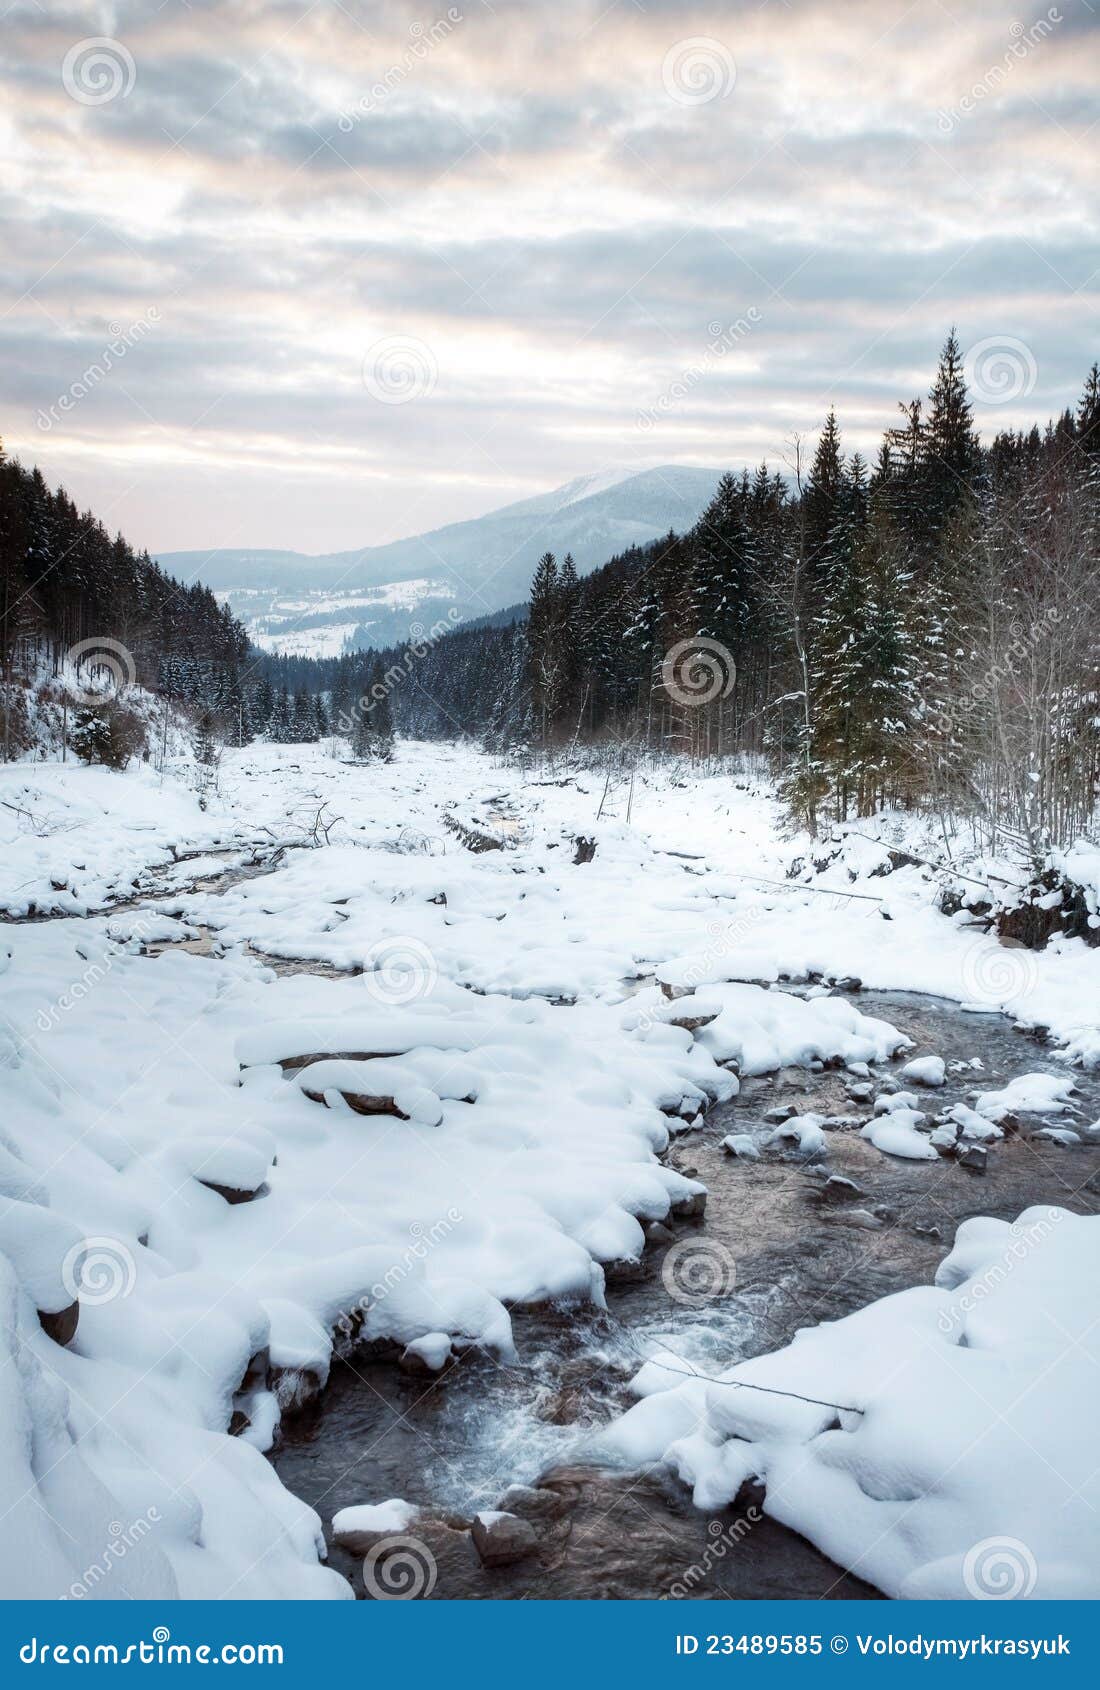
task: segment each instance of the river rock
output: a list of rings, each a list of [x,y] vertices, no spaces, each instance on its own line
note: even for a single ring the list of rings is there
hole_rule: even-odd
[[[221,1197],[230,1205],[235,1205],[253,1201],[256,1197],[268,1195],[266,1180],[254,1189],[240,1188],[218,1183],[211,1180],[199,1179],[198,1182]]]
[[[976,1144],[969,1144],[958,1152],[957,1157],[958,1164],[980,1174],[986,1174],[988,1160],[988,1152],[983,1146]]]
[[[431,1332],[410,1342],[401,1353],[398,1359],[398,1366],[404,1372],[415,1375],[428,1376],[438,1373],[452,1360],[453,1348],[450,1334],[443,1332]]]
[[[910,1060],[901,1070],[903,1078],[913,1084],[935,1089],[944,1086],[946,1077],[946,1064],[941,1056],[927,1056]]]
[[[862,1188],[854,1181],[844,1176],[835,1174],[829,1176],[821,1189],[820,1196],[821,1202],[829,1204],[847,1203],[864,1194]]]
[[[538,1552],[538,1539],[533,1527],[528,1522],[509,1512],[487,1511],[477,1515],[473,1521],[472,1534],[473,1542],[483,1565],[489,1567],[511,1564]]]
[[[354,1556],[363,1557],[388,1539],[395,1539],[395,1548],[399,1547],[401,1534],[406,1533],[420,1511],[416,1506],[399,1499],[391,1499],[383,1503],[354,1506],[342,1509],[333,1518],[331,1527],[333,1542]],[[382,1553],[379,1560],[387,1558]]]
[[[836,1219],[843,1224],[866,1230],[881,1230],[884,1222],[874,1214],[863,1208],[844,1210]]]
[[[567,1503],[560,1493],[540,1486],[535,1487],[516,1484],[508,1487],[499,1502],[497,1512],[520,1516],[527,1519],[552,1520],[560,1518],[567,1510]]]
[[[774,1106],[765,1111],[762,1118],[767,1123],[783,1123],[798,1113],[798,1107],[792,1104]]]
[[[76,1333],[79,1315],[79,1302],[75,1300],[56,1312],[38,1310],[39,1323],[46,1335],[59,1345],[65,1346],[69,1344]]]
[[[673,1241],[674,1234],[662,1221],[652,1221],[645,1229],[645,1239],[648,1246],[659,1247],[669,1244]]]

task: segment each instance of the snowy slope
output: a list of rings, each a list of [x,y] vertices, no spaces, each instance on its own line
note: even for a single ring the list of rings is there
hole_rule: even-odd
[[[816,969],[973,997],[974,935],[935,912],[933,887],[916,871],[838,878],[836,897],[781,879],[793,843],[778,843],[771,798],[724,777],[687,789],[664,774],[639,778],[629,827],[622,792],[589,775],[549,783],[464,749],[402,744],[392,766],[347,765],[316,746],[254,746],[226,755],[220,799],[202,813],[181,769],[165,778],[28,764],[2,770],[1,790],[34,819],[5,808],[0,904],[61,915],[3,929],[0,947],[0,1336],[12,1355],[0,1401],[0,1490],[15,1522],[1,1550],[3,1587],[16,1595],[344,1597],[348,1586],[318,1563],[319,1520],[285,1491],[262,1453],[294,1400],[323,1384],[335,1353],[355,1334],[439,1363],[471,1342],[503,1358],[514,1352],[510,1305],[556,1297],[600,1303],[606,1264],[638,1258],[646,1223],[695,1208],[703,1190],[660,1160],[672,1134],[747,1076],[810,1063],[881,1064],[908,1041],[843,997],[794,995],[766,984]],[[789,1521],[843,1560],[853,1556],[847,1519],[881,1510],[887,1537],[865,1573],[901,1595],[943,1590],[971,1528],[1009,1529],[1009,1500],[1034,1509],[1041,1457],[1012,1459],[1015,1498],[1001,1497],[1006,1446],[933,1490],[936,1439],[965,1429],[962,1407],[920,1430],[906,1391],[867,1377],[866,1353],[910,1363],[909,1337],[936,1357],[935,1402],[946,1403],[955,1367],[962,1400],[984,1365],[1023,1385],[1050,1362],[1037,1309],[1060,1286],[1060,1320],[1084,1341],[1096,1222],[1057,1222],[1057,1245],[975,1314],[960,1296],[1009,1243],[991,1222],[969,1222],[937,1290],[914,1291],[757,1362],[831,1400],[874,1409],[863,1431],[840,1435],[803,1421],[735,1427],[705,1400],[690,1403],[695,1444],[673,1457],[681,1423],[647,1422],[650,1449],[715,1491],[767,1460],[774,1511],[791,1490]],[[1099,1057],[1100,952],[1075,943],[1041,956],[1018,1010],[1054,1026],[1079,1061]],[[214,870],[243,861],[257,838],[292,839],[327,797],[343,819],[329,849],[289,851],[272,873],[211,888]],[[1095,1362],[1053,1374],[1069,1421],[1095,1397]],[[511,847],[474,855],[445,826],[458,794],[465,814]],[[932,1500],[915,1536],[899,1512],[908,1489],[899,1450]],[[81,919],[79,912],[134,890],[132,880],[159,889],[144,905]],[[1040,1594],[1078,1593],[1074,1572],[1050,1550]],[[1031,1441],[1068,1437],[1045,1392]],[[953,1307],[966,1317],[967,1344],[925,1332]],[[573,863],[579,832],[597,837],[595,858]],[[787,1487],[781,1473],[807,1465],[813,1485]],[[670,1003],[648,973],[696,996]],[[276,976],[268,958],[320,968]],[[75,1300],[76,1335],[57,1332]]]

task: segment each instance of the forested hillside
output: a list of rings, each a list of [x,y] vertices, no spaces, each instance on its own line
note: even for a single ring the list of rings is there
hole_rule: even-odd
[[[812,827],[889,805],[928,805],[981,818],[990,832],[1034,857],[1090,827],[1100,781],[1100,374],[1094,365],[1078,404],[1044,426],[978,440],[956,340],[947,339],[927,399],[903,403],[872,464],[845,449],[840,420],[831,412],[814,447],[796,437],[780,464],[723,476],[708,508],[691,532],[630,550],[580,579],[570,558],[545,554],[534,569],[529,606],[457,627],[445,617],[404,646],[319,661],[250,650],[241,627],[205,586],[183,586],[17,463],[0,464],[0,634],[9,700],[12,675],[57,670],[84,642],[124,648],[133,679],[185,708],[203,731],[238,744],[258,734],[289,743],[346,734],[352,757],[389,757],[396,731],[424,738],[474,737],[495,753],[533,752],[552,757],[595,745],[611,761],[666,754],[701,762],[744,756],[774,772],[794,815]],[[7,743],[19,750],[19,725],[7,709]]]
[[[248,646],[242,627],[205,586],[176,581],[88,512],[80,512],[62,488],[51,492],[39,468],[27,469],[5,456],[0,445],[0,667],[3,675],[1,755],[16,756],[31,744],[34,686],[49,694],[51,678],[68,674],[92,687],[108,682],[115,693],[135,685],[172,699],[226,737],[239,722]]]
[[[476,730],[495,750],[527,742],[552,754],[579,743],[606,742],[612,755],[669,752],[699,760],[742,754],[768,761],[797,816],[813,825],[892,804],[932,803],[982,817],[990,829],[1037,856],[1048,841],[1067,841],[1091,824],[1100,775],[1100,374],[1093,366],[1078,405],[1044,427],[978,441],[955,338],[947,340],[928,398],[903,405],[873,464],[845,452],[839,420],[831,412],[814,449],[795,439],[783,466],[724,476],[706,513],[692,532],[616,560],[585,579],[547,553],[535,570],[527,627],[452,635],[435,646],[415,669],[416,685],[391,692],[398,725],[426,735]]]

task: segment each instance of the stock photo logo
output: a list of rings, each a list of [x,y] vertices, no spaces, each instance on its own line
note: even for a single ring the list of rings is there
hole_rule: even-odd
[[[1038,366],[1032,351],[1023,341],[1013,336],[997,335],[985,338],[971,346],[963,358],[968,381],[976,399],[990,405],[1010,403],[1029,396],[1035,388],[1038,377]]]
[[[698,1306],[727,1297],[732,1293],[736,1282],[736,1263],[730,1251],[718,1241],[710,1239],[687,1239],[673,1244],[666,1253],[661,1268],[662,1282],[670,1300],[688,1306]]]
[[[677,642],[665,655],[662,664],[662,683],[670,698],[683,706],[696,708],[730,696],[736,683],[736,664],[730,651],[718,641],[703,637],[694,637]]]
[[[389,405],[400,405],[429,395],[434,391],[439,375],[438,363],[432,348],[419,338],[411,336],[388,336],[374,343],[365,354],[362,367],[363,384],[372,398]]]
[[[378,1003],[393,1007],[401,1007],[431,994],[438,980],[438,966],[430,949],[420,940],[410,936],[399,936],[377,941],[365,955],[363,967],[363,979],[369,993]]]
[[[677,103],[686,106],[702,105],[728,96],[736,85],[737,69],[732,53],[722,42],[710,37],[692,37],[676,42],[667,53],[662,64],[662,82],[666,94]]]
[[[963,1564],[963,1583],[970,1597],[981,1600],[1023,1600],[1030,1596],[1038,1580],[1038,1567],[1034,1556],[1026,1544],[1014,1537],[991,1537],[978,1542],[968,1551]]]
[[[96,1236],[84,1240],[70,1249],[63,1260],[61,1271],[62,1282],[73,1300],[84,1306],[100,1306],[130,1295],[135,1286],[137,1274],[136,1265],[132,1252],[121,1240],[105,1236]]]
[[[438,1567],[432,1552],[421,1539],[405,1536],[394,1536],[382,1540],[371,1548],[363,1562],[363,1580],[366,1593],[373,1600],[402,1601],[422,1599],[431,1595],[438,1577]]]
[[[985,937],[969,947],[962,960],[961,981],[964,1001],[997,1009],[1032,995],[1038,983],[1039,971],[1035,953],[1017,941]]]
[[[62,63],[62,84],[69,96],[78,103],[90,107],[108,104],[118,98],[126,99],[134,87],[137,73],[135,59],[122,42],[108,37],[84,38],[69,48]]]
[[[87,705],[102,701],[105,693],[121,693],[134,684],[136,677],[136,663],[132,653],[123,643],[110,637],[92,636],[71,645],[66,654],[66,660],[78,674],[86,668],[90,679],[105,677],[105,684],[84,686],[73,690],[77,702]]]

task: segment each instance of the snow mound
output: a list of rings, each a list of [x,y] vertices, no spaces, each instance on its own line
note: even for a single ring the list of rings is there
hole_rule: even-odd
[[[603,1450],[628,1462],[664,1461],[693,1486],[695,1505],[710,1510],[733,1503],[743,1479],[757,1473],[766,1485],[765,1512],[806,1537],[825,1554],[894,1597],[963,1599],[994,1595],[1094,1599],[1100,1596],[1100,1484],[1089,1408],[1100,1386],[1100,1365],[1083,1343],[1095,1320],[1093,1288],[1100,1270],[1100,1220],[1053,1207],[1025,1210],[1014,1223],[982,1218],[964,1222],[935,1282],[875,1302],[840,1321],[806,1329],[781,1351],[737,1365],[712,1384],[694,1378],[644,1397],[601,1436]],[[998,1587],[1005,1555],[1014,1557],[1010,1591]]]

